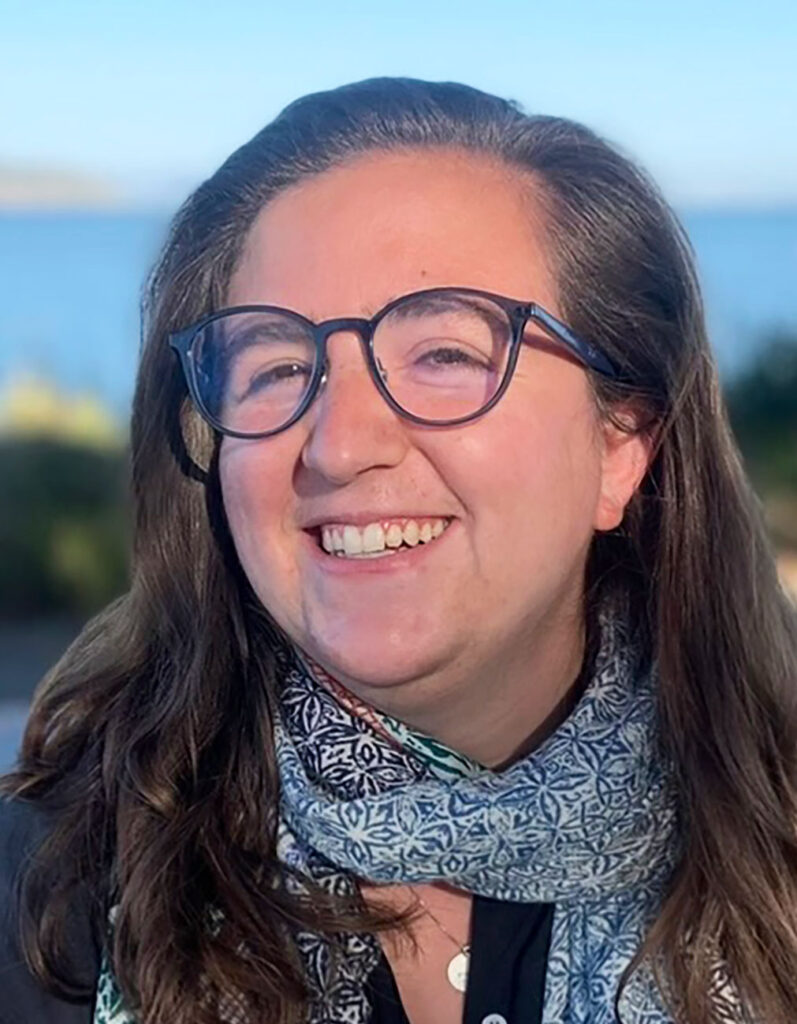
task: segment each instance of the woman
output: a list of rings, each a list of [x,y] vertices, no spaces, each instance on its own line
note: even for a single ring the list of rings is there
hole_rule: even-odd
[[[5,780],[3,869],[17,908],[6,930],[7,1020],[82,1021],[532,1022],[791,1021],[797,1002],[797,847],[795,843],[796,615],[778,581],[771,546],[727,424],[687,243],[668,209],[644,175],[585,128],[558,118],[525,116],[515,105],[460,85],[380,78],[300,99],[235,154],[182,207],[151,282],[132,430],[135,537],[131,591],[90,624],[38,690],[16,772]]]

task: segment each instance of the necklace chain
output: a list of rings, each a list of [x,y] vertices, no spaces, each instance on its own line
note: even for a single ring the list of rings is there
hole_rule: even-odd
[[[470,947],[464,945],[451,934],[443,925],[432,911],[419,893],[411,887],[407,886],[422,905],[427,913],[437,925],[440,929],[454,944],[463,952]]]
[[[447,977],[450,984],[460,992],[464,992],[466,987],[470,960],[470,945],[460,943],[445,927],[431,910],[421,895],[405,883],[406,887],[411,891],[440,930],[457,946],[459,951],[449,962],[447,969]]]

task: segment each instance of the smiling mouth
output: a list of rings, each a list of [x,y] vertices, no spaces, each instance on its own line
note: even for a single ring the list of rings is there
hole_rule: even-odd
[[[444,533],[452,521],[452,517],[430,517],[419,519],[394,519],[371,523],[362,528],[349,524],[333,524],[317,527],[310,531],[321,549],[332,557],[358,559],[388,557],[402,550],[432,543]]]

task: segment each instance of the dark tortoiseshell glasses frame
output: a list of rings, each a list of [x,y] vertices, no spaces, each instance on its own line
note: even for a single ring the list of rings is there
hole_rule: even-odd
[[[603,376],[617,380],[619,373],[608,357],[593,344],[579,337],[565,324],[534,302],[525,302],[486,291],[463,287],[439,287],[409,293],[392,300],[370,318],[337,318],[315,323],[297,312],[273,305],[243,305],[222,309],[169,336],[169,343],[179,356],[189,392],[195,407],[212,428],[222,434],[242,438],[262,438],[282,432],[298,421],[311,405],[327,378],[327,339],[338,331],[352,331],[359,335],[370,375],[383,398],[398,415],[416,424],[427,426],[454,426],[472,421],[496,405],[510,384],[527,324],[534,323],[560,343],[582,363]],[[373,343],[375,329],[386,316],[403,305],[422,297],[457,295],[485,300],[493,303],[506,314],[512,333],[507,363],[500,385],[490,399],[476,411],[454,419],[434,420],[418,416],[403,408],[392,396],[380,371]],[[225,427],[206,407],[199,389],[193,345],[203,330],[214,322],[232,315],[260,312],[271,315],[283,315],[301,323],[313,337],[317,353],[306,393],[295,411],[283,425],[265,431],[246,433]]]

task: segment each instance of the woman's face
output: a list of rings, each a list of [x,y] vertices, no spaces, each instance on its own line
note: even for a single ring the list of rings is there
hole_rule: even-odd
[[[583,591],[583,568],[593,530],[614,527],[643,470],[640,447],[613,441],[600,425],[582,366],[542,334],[530,328],[509,389],[496,407],[474,422],[459,427],[423,427],[404,421],[386,405],[369,376],[358,336],[343,331],[329,337],[329,381],[304,418],[279,435],[258,440],[223,439],[219,463],[225,508],[240,561],[262,603],[290,636],[335,675],[356,689],[389,688],[411,683],[433,701],[435,682],[500,664],[507,655],[561,636],[560,621],[572,621]],[[316,321],[339,317],[368,317],[395,296],[435,286],[469,286],[537,302],[560,315],[541,211],[528,181],[482,157],[445,151],[370,154],[290,188],[271,201],[255,222],[229,289],[228,304],[267,303],[291,308]],[[398,555],[372,560],[344,559],[324,552],[307,524],[405,523],[409,520],[451,519],[443,535]]]

